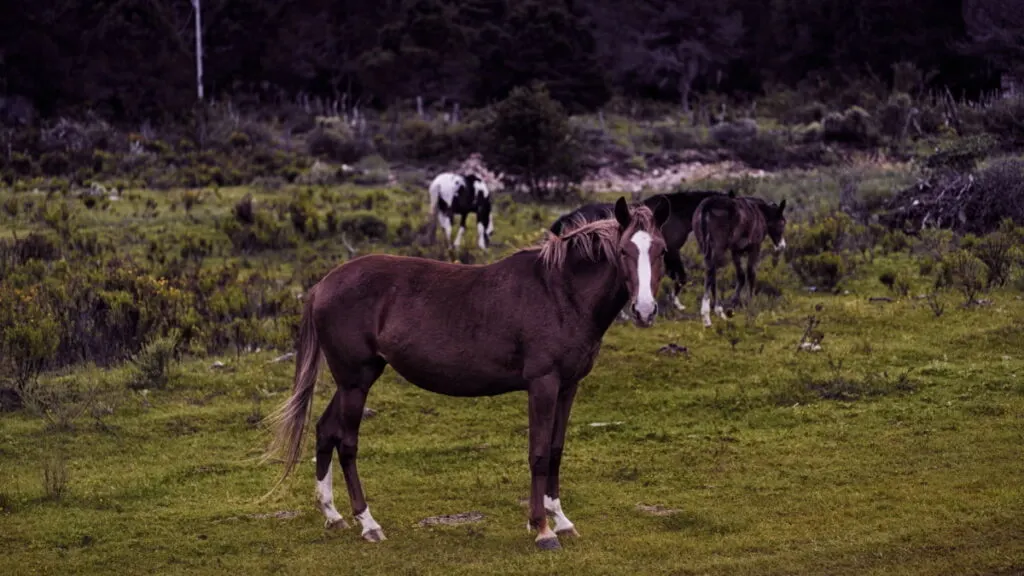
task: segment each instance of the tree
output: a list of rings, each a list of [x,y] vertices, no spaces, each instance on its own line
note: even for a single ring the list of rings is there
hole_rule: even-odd
[[[573,184],[578,183],[582,177],[579,148],[572,135],[568,119],[561,105],[551,97],[544,85],[536,83],[527,88],[521,87],[513,89],[509,97],[496,106],[495,117],[489,128],[489,159],[504,173],[512,186],[524,184],[535,199],[565,194]]]
[[[1000,71],[1009,73],[1019,78],[1024,78],[1024,10],[1018,0],[963,0],[963,17],[970,40],[964,47],[967,53],[981,56]]]

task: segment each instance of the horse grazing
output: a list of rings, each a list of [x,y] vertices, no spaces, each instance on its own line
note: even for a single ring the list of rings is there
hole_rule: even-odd
[[[451,242],[451,224],[456,214],[461,216],[461,223],[454,243],[454,247],[459,247],[465,230],[467,214],[476,213],[477,223],[477,236],[478,246],[483,250],[487,250],[493,233],[492,206],[489,190],[484,181],[474,174],[464,176],[448,172],[437,175],[429,186],[430,208],[430,216],[432,221],[436,218],[445,232],[446,242]],[[434,233],[431,229],[431,238]]]
[[[662,227],[662,232],[667,248],[664,258],[666,275],[673,280],[671,295],[674,306],[679,310],[685,310],[685,306],[679,301],[679,295],[688,279],[680,256],[680,251],[690,235],[692,216],[699,203],[708,197],[725,196],[723,192],[704,190],[689,190],[670,193],[653,195],[642,201],[644,205],[653,210],[663,201],[667,201],[670,207],[670,216]],[[556,234],[568,223],[579,217],[591,221],[611,217],[612,204],[602,203],[590,203],[582,206],[573,211],[558,218],[549,229]]]
[[[784,250],[786,245],[784,235],[786,223],[784,212],[786,203],[785,198],[777,205],[755,197],[736,197],[731,191],[728,196],[715,196],[707,198],[700,203],[692,217],[692,227],[702,253],[705,265],[705,289],[701,307],[702,318],[705,326],[711,326],[710,313],[712,308],[724,319],[726,314],[717,299],[716,276],[718,267],[722,265],[726,250],[731,252],[736,272],[736,292],[732,300],[733,307],[740,303],[742,287],[748,286],[749,296],[753,297],[756,281],[756,267],[760,257],[761,245],[766,236],[770,237],[777,251]],[[744,255],[747,259],[746,272],[742,269],[741,260]]]
[[[338,388],[316,424],[316,499],[329,527],[348,526],[333,504],[331,467],[332,452],[337,450],[355,519],[361,524],[363,538],[374,543],[385,536],[367,507],[356,466],[360,425],[367,393],[389,363],[404,379],[428,391],[458,397],[480,397],[525,390],[528,400],[531,489],[528,529],[537,530],[536,545],[542,549],[559,549],[558,534],[579,534],[561,509],[559,474],[569,413],[579,383],[593,367],[603,336],[625,304],[630,303],[636,326],[652,326],[657,312],[655,296],[662,273],[660,258],[665,246],[659,228],[668,215],[667,208],[653,212],[644,206],[629,207],[621,197],[614,208],[615,218],[588,223],[578,222],[559,236],[548,235],[541,246],[520,251],[488,265],[464,265],[417,258],[375,254],[354,258],[331,271],[309,291],[301,321],[292,394],[270,418],[278,430],[268,453],[284,452],[285,470],[278,484],[293,470],[302,451],[302,439],[312,401],[322,352]],[[547,514],[554,516],[554,532],[548,525]]]

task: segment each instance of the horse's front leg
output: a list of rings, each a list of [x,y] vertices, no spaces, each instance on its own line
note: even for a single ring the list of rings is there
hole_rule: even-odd
[[[543,550],[551,550],[560,548],[557,536],[548,525],[544,499],[551,468],[551,452],[560,384],[560,379],[557,375],[551,374],[531,381],[528,391],[529,401],[529,460],[531,475],[530,514],[527,529],[539,531],[535,540],[536,546]]]
[[[563,453],[568,422],[578,383],[574,383],[564,386],[559,390],[551,445],[549,474],[547,480],[547,488],[544,500],[544,507],[547,513],[553,517],[555,521],[554,531],[558,535],[568,535],[579,536],[574,524],[567,518],[562,509],[560,499],[560,487],[559,472]]]
[[[683,305],[679,299],[679,295],[686,282],[686,273],[678,250],[668,250],[664,257],[665,266],[667,275],[673,280],[672,296],[674,306],[681,311],[685,310],[685,305]]]
[[[462,213],[461,216],[460,226],[455,239],[454,245],[457,249],[461,244],[461,243],[465,230],[467,215],[467,213]]]
[[[756,289],[756,271],[760,255],[760,247],[756,245],[748,255],[747,262],[747,273],[746,273],[749,297],[752,302]]]

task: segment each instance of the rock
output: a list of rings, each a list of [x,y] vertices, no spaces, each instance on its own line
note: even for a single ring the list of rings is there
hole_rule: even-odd
[[[209,367],[212,369],[222,369],[226,366],[224,362],[220,361],[216,361]]]
[[[675,343],[670,343],[660,348],[657,352],[659,354],[664,354],[673,355],[682,354],[688,357],[689,353],[687,346],[681,346]]]
[[[377,411],[367,407],[364,407],[363,412],[363,418],[366,419],[371,418],[377,415]]]
[[[626,423],[623,421],[616,421],[612,422],[593,422],[588,425],[594,427],[603,427],[619,425]]]

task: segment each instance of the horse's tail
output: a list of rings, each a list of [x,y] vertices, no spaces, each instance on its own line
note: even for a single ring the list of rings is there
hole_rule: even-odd
[[[285,464],[284,472],[276,484],[261,500],[273,493],[294,469],[301,457],[303,436],[310,412],[319,370],[321,355],[320,344],[313,316],[313,309],[316,287],[309,291],[302,316],[296,354],[296,365],[292,393],[286,402],[267,418],[268,423],[274,428],[275,432],[271,445],[264,457],[265,461],[277,455],[283,455]]]

